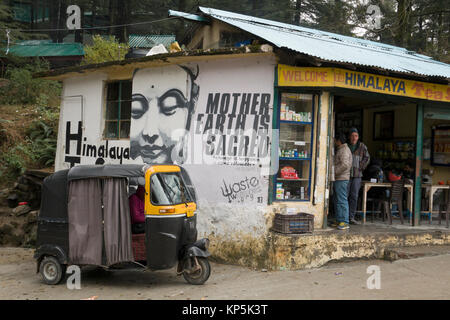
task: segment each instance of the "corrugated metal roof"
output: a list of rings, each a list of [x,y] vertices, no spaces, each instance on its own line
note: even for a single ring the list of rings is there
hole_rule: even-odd
[[[263,39],[280,48],[286,48],[325,60],[348,63],[406,73],[413,73],[423,75],[450,78],[450,65],[434,60],[429,57],[408,50],[403,48],[381,43],[298,26],[288,24],[254,17],[211,8],[199,7],[200,11],[206,15],[236,27]]]
[[[175,41],[175,35],[138,35],[132,34],[130,35],[129,36],[129,44],[131,48],[151,48],[156,45],[162,44],[166,47],[169,47],[171,43]]]
[[[48,40],[30,40],[28,41],[22,41],[10,47],[9,53],[17,56],[26,57],[45,57],[68,56],[84,56],[84,50],[82,44],[78,43],[54,43]]]

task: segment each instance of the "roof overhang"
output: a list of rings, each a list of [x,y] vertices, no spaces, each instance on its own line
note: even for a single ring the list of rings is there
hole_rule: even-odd
[[[177,17],[193,21],[195,22],[210,23],[210,19],[204,16],[193,14],[177,11],[173,10],[169,10],[168,12],[168,16],[171,17]]]
[[[438,79],[440,83],[444,82],[449,83],[450,65],[433,59],[429,57],[409,51],[407,49],[387,44],[323,31],[279,22],[221,10],[198,6],[198,12],[204,16],[227,24],[253,35],[282,50],[293,51],[316,60],[325,61],[329,63],[345,65],[349,67],[371,69],[381,73],[388,72],[402,74],[406,77],[416,77],[432,79]]]
[[[276,56],[273,52],[266,52],[260,49],[260,46],[252,46],[251,48],[247,47],[209,50],[181,51],[182,52],[160,54],[146,57],[130,59],[94,64],[56,69],[44,72],[37,73],[33,75],[36,78],[42,78],[50,80],[55,80],[62,81],[66,79],[96,73],[106,73],[109,79],[121,80],[131,78],[135,69],[147,68],[201,61],[237,58],[243,58],[263,56]]]

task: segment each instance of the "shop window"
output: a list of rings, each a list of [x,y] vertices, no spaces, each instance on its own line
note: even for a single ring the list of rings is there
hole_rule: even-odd
[[[277,174],[274,178],[275,196],[276,201],[309,201],[311,194],[311,171],[314,112],[314,95],[310,94],[286,93],[281,93],[279,119],[280,140],[278,153],[279,155],[279,169]]]
[[[106,91],[105,122],[104,137],[107,139],[128,139],[130,132],[131,109],[132,81],[120,81],[107,83]]]
[[[432,166],[450,166],[450,126],[446,125],[432,126],[432,138],[431,161]]]

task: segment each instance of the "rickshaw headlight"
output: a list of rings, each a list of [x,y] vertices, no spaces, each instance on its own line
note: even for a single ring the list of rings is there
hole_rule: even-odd
[[[175,213],[175,208],[167,208],[163,209],[161,209],[160,208],[159,213],[167,214],[168,213]]]

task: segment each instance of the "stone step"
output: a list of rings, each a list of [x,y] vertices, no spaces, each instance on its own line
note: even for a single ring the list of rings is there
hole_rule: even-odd
[[[386,248],[384,251],[384,259],[389,261],[393,261],[401,259],[411,259],[423,257],[428,256],[433,256],[446,254],[450,254],[450,245],[439,245],[437,246],[425,246],[403,247],[396,247]]]

